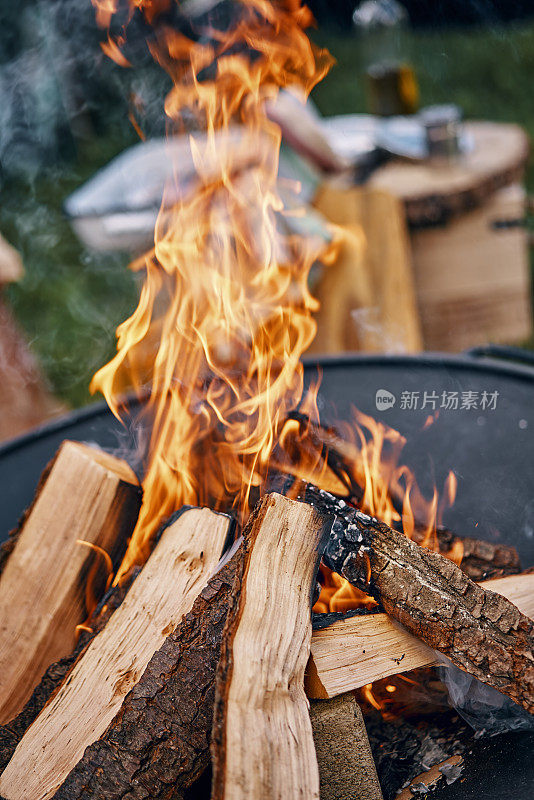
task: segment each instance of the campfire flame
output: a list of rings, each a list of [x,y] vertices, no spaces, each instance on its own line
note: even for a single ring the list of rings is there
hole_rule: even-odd
[[[122,64],[127,25],[136,13],[153,26],[149,44],[152,54],[174,82],[165,102],[169,136],[186,132],[184,118],[198,131],[189,138],[198,181],[192,197],[175,201],[180,169],[176,164],[175,185],[167,187],[155,231],[155,248],[132,265],[132,269],[146,271],[139,306],[118,329],[117,355],[93,377],[92,390],[102,392],[116,417],[122,418],[121,392],[132,383],[142,397],[148,390],[146,410],[150,432],[147,470],[143,481],[144,503],[121,572],[146,559],[151,543],[163,519],[185,503],[227,510],[232,507],[246,517],[251,491],[264,483],[270,460],[288,412],[299,404],[304,389],[301,356],[313,339],[316,327],[311,314],[318,306],[308,290],[308,274],[315,256],[304,240],[280,234],[277,217],[286,212],[277,185],[280,128],[266,117],[265,102],[274,99],[282,87],[298,85],[306,95],[328,70],[330,57],[312,46],[304,31],[313,18],[298,0],[275,3],[259,0],[240,3],[238,17],[229,31],[204,30],[196,41],[167,25],[161,15],[172,3],[155,0],[130,0],[125,10],[119,0],[93,0],[100,23],[109,26],[121,9],[127,16],[119,34],[108,36],[105,52]]]
[[[186,503],[234,512],[244,521],[251,503],[265,487],[270,470],[279,470],[351,499],[357,489],[360,508],[437,550],[436,530],[444,509],[454,501],[455,479],[450,473],[441,500],[436,489],[430,499],[423,497],[410,470],[399,461],[406,440],[399,432],[355,410],[352,424],[340,424],[343,466],[333,470],[328,459],[330,444],[318,443],[311,426],[320,423],[316,400],[319,382],[304,396],[301,357],[314,338],[316,302],[308,290],[308,274],[317,254],[316,245],[281,228],[280,219],[296,212],[284,206],[279,188],[278,171],[281,131],[265,114],[265,106],[284,87],[296,88],[306,97],[332,64],[329,55],[313,46],[305,33],[313,18],[299,0],[250,0],[235,4],[239,11],[230,29],[208,27],[189,37],[170,25],[167,16],[176,4],[170,0],[93,0],[99,24],[109,29],[104,51],[119,64],[127,67],[127,28],[135,16],[151,27],[146,46],[173,81],[165,102],[169,138],[188,133],[196,175],[195,185],[186,195],[181,191],[180,164],[175,164],[174,180],[166,188],[155,230],[154,248],[130,266],[145,274],[138,308],[117,330],[117,355],[93,377],[92,391],[101,391],[119,420],[128,414],[121,397],[132,385],[144,402],[143,420],[150,435],[140,517],[117,578],[146,559],[162,521]],[[323,567],[321,595],[314,610],[341,610],[359,605],[372,606],[375,602]],[[291,415],[297,408],[306,425]]]

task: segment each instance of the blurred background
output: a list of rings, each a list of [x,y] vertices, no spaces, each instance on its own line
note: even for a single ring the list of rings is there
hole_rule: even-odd
[[[337,62],[313,94],[306,118],[293,108],[290,94],[271,113],[284,130],[283,170],[301,177],[316,226],[335,224],[342,233],[342,248],[333,269],[316,275],[315,289],[323,302],[315,353],[366,350],[378,352],[454,351],[494,342],[532,347],[532,302],[529,257],[532,241],[529,194],[534,195],[534,169],[528,163],[529,138],[534,134],[534,3],[529,0],[405,0],[401,3],[311,0],[318,26],[310,33],[316,43],[329,49]],[[117,197],[108,198],[113,172],[95,179],[96,173],[141,140],[157,142],[165,130],[161,107],[168,80],[147,54],[136,59],[136,69],[122,69],[103,55],[91,0],[0,0],[0,232],[3,238],[0,253],[0,404],[3,416],[0,434],[4,439],[62,411],[90,403],[89,385],[92,375],[115,351],[115,328],[136,306],[139,278],[126,268],[145,243],[131,233],[151,224],[152,204],[116,208]],[[196,14],[224,13],[228,3],[186,2],[188,20]],[[137,153],[129,163],[141,182],[158,168],[159,158],[135,172]]]

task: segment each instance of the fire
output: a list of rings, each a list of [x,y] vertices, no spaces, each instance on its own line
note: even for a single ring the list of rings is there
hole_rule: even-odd
[[[315,255],[303,240],[281,234],[278,217],[286,212],[276,184],[281,131],[264,113],[265,102],[274,99],[282,87],[297,85],[306,96],[329,68],[330,56],[312,46],[304,31],[313,18],[298,0],[271,3],[266,0],[249,0],[238,4],[239,14],[230,30],[205,29],[197,42],[169,26],[160,14],[174,4],[160,0],[93,0],[99,23],[108,27],[120,17],[120,33],[108,35],[105,51],[121,64],[128,60],[123,52],[129,22],[136,14],[154,27],[147,43],[156,61],[168,72],[173,84],[165,102],[169,137],[185,133],[184,119],[188,118],[191,151],[199,180],[192,196],[179,200],[179,164],[175,164],[175,185],[167,187],[156,226],[154,249],[131,266],[146,273],[139,303],[132,316],[117,329],[117,355],[93,377],[92,391],[101,391],[116,416],[122,418],[121,392],[132,384],[142,397],[149,393],[144,414],[150,434],[147,467],[143,483],[144,504],[121,571],[147,558],[151,542],[163,519],[184,504],[208,505],[218,509],[236,508],[243,518],[248,510],[250,493],[264,483],[271,457],[289,411],[297,406],[303,393],[303,370],[299,359],[313,339],[316,327],[311,315],[317,306],[307,287],[308,274]]]
[[[197,182],[184,194],[177,162],[173,181],[166,188],[156,226],[153,249],[130,266],[145,275],[137,309],[117,330],[117,355],[93,377],[92,391],[101,391],[119,420],[125,412],[121,396],[132,385],[144,401],[142,423],[149,432],[141,514],[117,579],[136,563],[144,563],[161,522],[185,503],[233,511],[244,521],[252,503],[264,489],[270,471],[280,470],[295,477],[295,485],[308,480],[347,499],[422,544],[437,549],[437,529],[444,509],[454,501],[455,479],[451,473],[441,499],[436,488],[431,498],[422,495],[410,470],[400,462],[406,439],[397,431],[355,410],[352,423],[340,426],[341,437],[325,443],[313,431],[320,424],[316,401],[318,382],[304,398],[301,357],[316,334],[312,313],[318,307],[308,288],[308,275],[316,254],[316,245],[283,230],[279,220],[296,211],[285,207],[277,184],[281,129],[265,115],[265,105],[287,86],[306,96],[331,66],[328,54],[313,47],[305,32],[313,18],[299,0],[251,0],[236,3],[237,14],[229,30],[206,28],[188,37],[168,22],[172,0],[93,0],[99,23],[109,29],[104,51],[119,64],[127,65],[128,24],[137,16],[150,28],[146,45],[173,82],[164,104],[170,139],[188,133]],[[323,568],[323,588],[315,610],[342,610],[356,605],[373,606],[375,601]],[[341,445],[342,464],[330,456]]]
[[[321,583],[322,587],[320,596],[315,604],[313,609],[315,613],[342,612],[358,607],[371,609],[377,607],[375,600],[354,587],[345,579],[328,569],[325,565],[321,564],[320,568],[321,574]]]
[[[105,566],[107,577],[104,590],[104,594],[107,592],[111,585],[113,578],[113,564],[109,553],[100,546],[88,541],[78,539],[76,543],[91,550],[98,557],[94,560],[88,573],[85,585],[85,606],[87,614],[86,622],[75,627],[78,635],[83,630],[88,631],[92,630],[87,623],[97,605],[97,598],[94,587],[97,576],[102,567],[102,561]]]

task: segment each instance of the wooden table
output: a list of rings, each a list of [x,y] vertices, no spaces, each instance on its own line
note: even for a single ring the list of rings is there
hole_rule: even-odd
[[[425,349],[455,351],[490,342],[519,343],[531,336],[532,324],[527,234],[525,229],[517,224],[525,215],[525,193],[521,183],[529,153],[529,141],[524,131],[518,125],[487,122],[471,122],[466,124],[467,131],[474,141],[473,151],[459,158],[456,163],[444,166],[393,161],[374,172],[369,187],[388,191],[403,202],[409,227],[416,292]],[[516,222],[508,226],[495,225],[503,221]]]
[[[498,190],[522,179],[529,153],[529,140],[524,130],[519,125],[478,121],[465,123],[466,132],[475,145],[472,151],[460,157],[456,163],[444,166],[398,161],[391,162],[378,169],[369,181],[369,186],[386,190],[404,201],[407,220],[411,227],[421,227],[443,223],[482,204]]]

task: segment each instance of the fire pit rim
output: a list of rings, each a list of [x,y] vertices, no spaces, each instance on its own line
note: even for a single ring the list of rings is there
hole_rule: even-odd
[[[486,374],[509,376],[528,382],[534,381],[534,358],[526,351],[514,348],[504,348],[493,347],[477,349],[459,354],[449,354],[437,352],[427,352],[419,354],[381,354],[349,353],[302,358],[304,367],[309,369],[320,368],[350,367],[351,365],[377,367],[403,367],[407,369],[424,366],[442,368],[450,368]],[[109,408],[105,401],[101,400],[66,413],[27,432],[0,444],[0,458],[23,447],[28,443],[36,441],[58,431],[74,427],[80,423],[98,417]],[[134,395],[125,395],[125,402],[134,409],[143,401]],[[533,360],[532,365],[507,360],[511,358]]]

